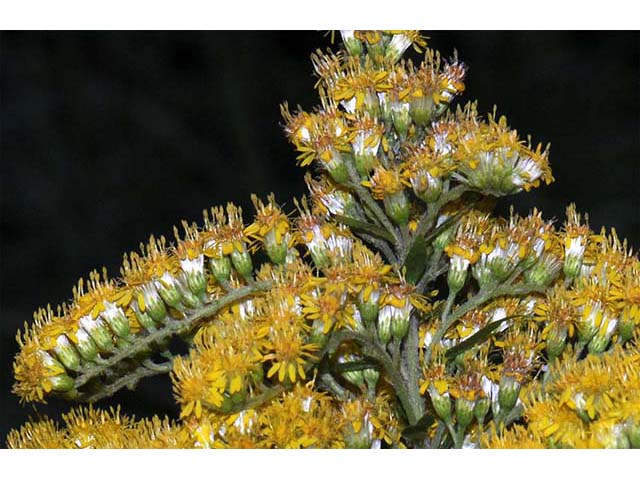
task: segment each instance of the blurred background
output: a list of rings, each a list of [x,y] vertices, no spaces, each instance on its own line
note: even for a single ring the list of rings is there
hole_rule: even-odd
[[[37,411],[11,394],[12,360],[17,350],[15,334],[38,307],[67,301],[75,282],[94,268],[105,266],[112,275],[117,275],[123,252],[133,250],[152,233],[172,236],[172,226],[182,219],[200,220],[202,209],[232,200],[251,213],[249,195],[275,193],[278,201],[292,207],[291,198],[304,193],[303,170],[295,166],[295,153],[282,134],[279,104],[284,100],[307,109],[317,104],[309,53],[330,44],[330,37],[321,32],[2,32],[0,108],[1,143],[0,348],[0,445],[11,428],[18,426]],[[480,112],[490,112],[494,105],[523,136],[531,134],[534,142],[551,142],[551,160],[555,184],[502,200],[499,207],[504,213],[512,203],[521,214],[537,205],[547,217],[563,222],[565,206],[573,200],[580,211],[588,212],[593,229],[609,225],[640,248],[640,98],[639,34],[635,32],[473,32],[429,32],[429,44],[448,58],[454,50],[469,67],[464,100],[478,99]],[[123,391],[105,405],[121,403],[125,412],[139,416],[158,414],[177,416],[168,376],[144,380],[135,392]],[[69,407],[65,402],[52,401],[36,410],[57,416]]]

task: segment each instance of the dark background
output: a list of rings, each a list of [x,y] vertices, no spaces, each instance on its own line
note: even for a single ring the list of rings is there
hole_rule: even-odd
[[[1,39],[1,283],[0,444],[9,429],[23,423],[34,407],[21,406],[10,392],[16,332],[37,307],[65,302],[78,278],[103,265],[116,276],[123,252],[134,249],[152,233],[169,235],[180,219],[199,220],[202,209],[232,200],[250,211],[249,193],[265,195],[273,190],[282,203],[304,192],[303,171],[295,166],[295,154],[280,130],[279,103],[285,100],[309,108],[316,103],[309,53],[330,43],[329,37],[317,32],[19,33],[4,32]],[[495,103],[522,135],[532,134],[534,142],[552,142],[551,159],[555,184],[509,198],[500,205],[504,212],[511,202],[523,213],[537,205],[550,218],[563,219],[565,205],[574,200],[580,210],[589,212],[592,227],[612,226],[633,245],[640,246],[640,100],[639,33],[627,32],[432,32],[429,44],[449,57],[455,48],[469,67],[464,100],[479,98],[479,111],[489,112]],[[120,392],[111,403],[120,402],[128,414],[177,414],[167,376],[143,381],[136,392]],[[69,406],[53,400],[37,411],[58,414]]]

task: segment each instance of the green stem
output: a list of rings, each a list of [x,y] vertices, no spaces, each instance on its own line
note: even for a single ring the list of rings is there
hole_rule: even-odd
[[[136,337],[132,343],[116,351],[114,355],[82,371],[82,374],[75,379],[74,389],[79,389],[91,380],[107,372],[121,362],[149,349],[154,342],[161,343],[171,337],[182,334],[190,330],[202,319],[214,315],[223,308],[247,296],[270,288],[272,282],[262,282],[247,286],[241,287],[199,309],[194,311],[184,319],[178,320],[173,319],[167,320],[163,327],[141,338]],[[151,371],[144,371],[143,377],[152,375]],[[121,389],[127,383],[116,382],[120,387]],[[111,395],[118,390],[110,390]],[[109,395],[104,395],[99,398],[102,398]]]

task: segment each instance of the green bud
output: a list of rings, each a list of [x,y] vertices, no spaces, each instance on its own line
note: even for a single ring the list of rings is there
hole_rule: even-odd
[[[446,422],[450,422],[452,413],[451,410],[451,402],[450,398],[449,393],[440,394],[436,388],[431,385],[429,387],[429,392],[434,409],[439,417]]]
[[[357,307],[360,313],[361,318],[365,325],[371,325],[378,318],[379,308],[379,297],[380,295],[378,291],[372,291],[367,302],[363,297],[363,291],[358,296]]]
[[[455,407],[457,423],[459,425],[463,428],[466,428],[472,421],[474,417],[474,402],[463,398],[458,398],[455,403]]]
[[[94,319],[89,315],[88,315],[80,319],[80,324],[84,330],[88,333],[97,346],[100,351],[107,352],[111,351],[114,347],[114,343],[111,332],[106,326],[100,318]]]
[[[243,278],[247,279],[251,278],[253,270],[252,258],[248,251],[245,248],[241,253],[234,249],[234,250],[231,254],[231,258],[233,265],[236,270]]]
[[[561,355],[564,350],[566,346],[566,337],[567,333],[566,328],[562,330],[558,330],[554,328],[550,330],[546,340],[546,351],[550,362],[557,358]]]
[[[56,345],[54,348],[54,352],[58,360],[68,369],[74,371],[78,371],[80,367],[81,361],[80,355],[70,340],[64,335],[59,335],[56,341]]]
[[[142,286],[138,293],[141,297],[144,304],[144,308],[138,302],[138,308],[146,313],[156,322],[161,323],[166,318],[167,314],[166,306],[152,282]]]
[[[489,398],[483,397],[477,400],[473,412],[475,417],[479,424],[485,423],[483,422],[491,406],[491,402]]]
[[[149,331],[155,330],[157,326],[149,314],[136,310],[136,318],[139,324],[144,328]]]
[[[521,386],[519,382],[510,376],[503,376],[500,381],[498,399],[500,409],[507,413],[511,411],[517,402]]]
[[[89,335],[83,328],[79,328],[76,335],[78,341],[77,348],[82,358],[87,361],[93,361],[97,356],[98,350],[96,345]]]
[[[360,388],[363,388],[365,385],[365,381],[364,376],[362,370],[354,370],[352,371],[348,371],[342,372],[342,376],[348,381]]]
[[[53,390],[57,392],[68,392],[74,388],[74,380],[66,374],[58,374],[60,375],[53,376],[48,378],[51,384]]]
[[[160,279],[155,281],[155,286],[162,299],[170,306],[179,310],[181,306],[182,295],[177,280],[167,272]]]
[[[387,215],[397,224],[401,226],[407,225],[409,220],[410,208],[409,202],[403,190],[395,193],[386,195],[383,201]]]
[[[398,341],[403,339],[407,334],[409,329],[410,321],[410,315],[394,315],[391,320],[391,329],[393,337]]]
[[[424,127],[430,123],[434,109],[433,99],[429,96],[424,95],[420,97],[412,97],[410,104],[410,116],[416,124]]]
[[[480,261],[473,265],[472,269],[472,273],[481,289],[496,282],[492,272],[484,258],[481,258]]]
[[[468,261],[464,260],[464,259],[459,263],[455,257],[452,259],[450,268],[448,272],[447,278],[447,282],[450,292],[456,293],[460,291],[464,286],[467,277],[467,273]]]
[[[353,31],[342,30],[341,33],[342,38],[345,49],[350,56],[357,57],[361,56],[363,53],[363,45],[361,41],[354,37]]]
[[[264,241],[265,248],[268,255],[270,259],[274,264],[281,265],[285,263],[288,251],[287,239],[283,236],[281,243],[276,242],[275,232],[272,228],[266,235]]]
[[[572,279],[579,275],[582,265],[583,261],[583,257],[580,255],[566,255],[563,266],[563,272],[567,278]]]
[[[112,303],[104,301],[105,309],[100,315],[101,317],[111,329],[115,335],[121,338],[127,338],[130,334],[130,326],[129,321],[123,310]]]
[[[632,320],[623,318],[620,322],[618,327],[618,331],[620,342],[624,343],[628,341],[633,338],[634,324]]]
[[[220,258],[211,258],[209,262],[210,268],[214,276],[219,283],[223,283],[228,281],[230,277],[231,271],[231,263],[228,257],[224,256]]]
[[[537,286],[544,287],[548,286],[557,276],[560,269],[560,265],[555,256],[544,254],[540,260],[529,269],[525,271],[524,275],[527,282]]]
[[[630,423],[626,429],[626,434],[628,438],[631,447],[635,449],[640,448],[640,424]]]
[[[603,317],[598,331],[588,344],[588,349],[590,353],[596,354],[604,352],[607,347],[616,328],[618,322],[617,319],[610,319],[606,317]]]
[[[390,106],[391,113],[391,117],[393,125],[396,131],[401,138],[405,138],[411,125],[411,117],[409,112],[410,108],[408,103],[394,102]]]
[[[388,315],[378,315],[378,323],[377,327],[378,335],[379,340],[384,344],[387,344],[390,340],[392,335],[391,328],[391,317]]]

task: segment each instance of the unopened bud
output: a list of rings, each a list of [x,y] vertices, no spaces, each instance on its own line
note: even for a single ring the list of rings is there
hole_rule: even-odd
[[[102,319],[106,321],[107,324],[116,335],[121,338],[127,338],[130,333],[130,328],[129,321],[122,309],[110,302],[104,301],[105,310],[100,315]]]
[[[423,95],[418,97],[412,96],[410,104],[410,113],[411,117],[416,124],[422,126],[426,126],[430,123],[434,109],[434,103],[431,96]]]
[[[455,254],[450,260],[450,266],[447,277],[447,281],[450,292],[457,293],[462,289],[466,281],[467,275],[467,270],[470,262],[465,258]]]
[[[77,348],[82,358],[87,361],[93,361],[97,356],[98,350],[96,345],[89,335],[83,328],[79,328],[76,333],[76,337],[78,341]]]
[[[434,409],[437,414],[440,418],[446,422],[450,422],[452,413],[451,410],[451,402],[450,397],[448,392],[441,394],[438,391],[433,385],[429,385],[429,392]]]
[[[246,279],[251,278],[253,270],[253,265],[251,257],[248,251],[244,248],[241,252],[234,249],[234,250],[231,254],[231,258],[233,265],[236,270],[242,277]]]
[[[68,369],[75,371],[79,370],[81,362],[80,355],[70,340],[64,334],[58,336],[56,340],[56,345],[54,348],[54,352],[59,361]]]
[[[491,402],[489,398],[485,397],[477,399],[473,412],[479,424],[485,423],[483,422],[491,406]]]
[[[49,377],[48,380],[50,382],[52,389],[57,392],[68,392],[74,388],[74,380],[66,374],[60,374],[55,376]]]
[[[142,312],[148,313],[151,318],[156,322],[161,322],[166,318],[167,314],[166,306],[152,282],[147,284],[143,285],[138,293],[137,303],[138,309]]]
[[[100,351],[109,352],[113,348],[114,344],[111,332],[100,318],[93,319],[90,314],[80,319],[80,325],[90,336]]]
[[[400,102],[392,102],[390,108],[391,117],[393,125],[397,132],[400,137],[405,138],[411,125],[410,107],[408,103]]]
[[[231,263],[228,257],[224,256],[220,258],[211,258],[209,262],[210,267],[213,274],[217,281],[221,283],[227,282],[229,280],[231,272]]]
[[[379,340],[384,344],[387,344],[390,340],[392,335],[391,328],[391,317],[388,315],[378,315],[378,323],[377,327],[378,335]]]
[[[498,396],[498,400],[500,409],[508,413],[513,409],[517,402],[521,385],[517,380],[510,376],[503,376],[500,381]]]
[[[357,307],[360,314],[361,318],[365,325],[371,325],[377,319],[379,311],[379,300],[380,294],[378,290],[375,290],[369,293],[369,298],[365,301],[364,295],[364,291],[359,293],[358,298]]]
[[[474,402],[461,397],[456,400],[455,407],[457,423],[459,425],[463,428],[466,428],[472,421],[474,417]]]
[[[384,201],[385,211],[390,218],[397,224],[401,226],[407,225],[409,220],[410,208],[409,202],[403,190],[395,193],[389,194],[384,197]]]
[[[286,236],[282,236],[279,244],[276,240],[276,234],[274,228],[265,235],[264,243],[267,254],[272,262],[275,264],[280,265],[285,263],[288,251],[287,239]]]
[[[164,301],[173,308],[180,309],[180,303],[182,296],[177,280],[172,275],[167,272],[165,272],[160,279],[156,280],[154,284],[158,292]]]

